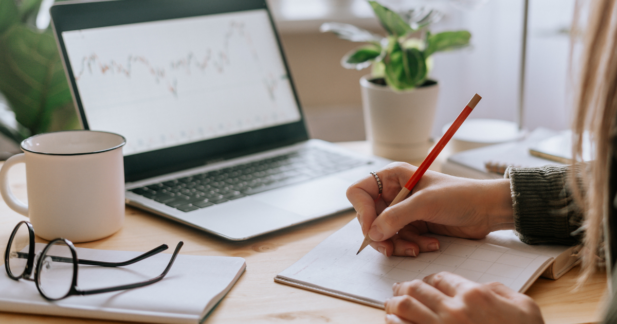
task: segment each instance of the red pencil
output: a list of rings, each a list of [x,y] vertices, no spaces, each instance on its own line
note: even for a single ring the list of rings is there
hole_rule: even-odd
[[[424,160],[389,206],[392,206],[400,202],[406,198],[436,158],[452,137],[476,106],[482,98],[476,93],[457,118]],[[359,254],[365,247],[371,243],[371,239],[367,235],[364,240],[357,254]]]

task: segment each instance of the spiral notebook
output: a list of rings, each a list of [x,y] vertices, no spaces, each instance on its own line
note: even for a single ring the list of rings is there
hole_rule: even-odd
[[[290,267],[277,275],[274,280],[277,282],[376,307],[382,308],[386,299],[392,297],[392,285],[397,282],[421,279],[428,275],[442,271],[448,271],[477,282],[500,282],[518,292],[525,292],[540,275],[554,279],[564,274],[578,262],[578,258],[573,256],[576,247],[558,246],[532,246],[521,242],[513,231],[495,231],[482,240],[470,240],[434,235],[440,241],[440,250],[436,252],[422,253],[417,257],[386,257],[369,247],[356,256],[357,251],[364,238],[359,223],[353,220],[328,238]]]
[[[9,278],[3,268],[0,276],[0,311],[46,315],[77,317],[152,323],[200,323],[227,293],[245,270],[246,264],[244,258],[232,257],[183,255],[179,254],[165,279],[159,282],[142,288],[88,296],[74,296],[55,302],[46,301],[38,292],[34,282],[23,280],[16,281]],[[78,288],[87,289],[107,287],[142,281],[158,276],[166,266],[172,254],[162,253],[131,265],[117,268],[106,268],[94,266],[79,266],[78,279]],[[143,252],[114,251],[76,248],[78,257],[85,259],[114,262],[131,259]],[[44,244],[37,243],[37,251],[43,250]]]

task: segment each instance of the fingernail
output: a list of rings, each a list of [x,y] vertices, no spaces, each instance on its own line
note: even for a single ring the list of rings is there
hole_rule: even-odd
[[[383,247],[379,247],[377,248],[379,252],[380,253],[384,255],[386,255],[386,249]]]
[[[406,255],[409,256],[416,257],[416,253],[414,249],[406,249],[405,252]]]
[[[392,289],[394,291],[397,289],[400,284],[400,283],[397,282],[393,284]]]
[[[369,235],[370,239],[377,242],[383,241],[384,235],[380,227],[376,225],[374,225],[370,228]]]
[[[439,250],[439,244],[437,243],[430,243],[427,248],[428,248],[429,251],[435,251]]]

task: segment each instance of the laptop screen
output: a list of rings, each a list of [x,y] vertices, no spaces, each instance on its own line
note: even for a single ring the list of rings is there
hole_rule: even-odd
[[[61,33],[81,102],[82,108],[90,129],[116,132],[126,137],[125,156],[296,122],[302,118],[267,11],[263,9],[236,12],[66,31]]]

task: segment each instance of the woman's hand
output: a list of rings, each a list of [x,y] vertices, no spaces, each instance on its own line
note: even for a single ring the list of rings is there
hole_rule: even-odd
[[[386,318],[386,323],[393,324],[416,323],[414,324],[435,323],[447,324],[452,323],[460,324],[471,323],[497,323],[501,324],[516,323],[543,323],[540,310],[536,303],[526,295],[518,293],[500,283],[478,284],[457,275],[446,272],[442,272],[425,277],[423,281],[417,280],[393,285],[394,297],[385,302]]]
[[[495,230],[514,228],[509,180],[475,180],[450,176],[428,170],[415,187],[410,196],[395,206],[387,207],[416,170],[415,166],[399,162],[391,164],[377,173],[383,183],[383,191],[380,198],[375,178],[370,175],[351,186],[347,191],[347,196],[357,212],[358,219],[361,224],[364,235],[368,234],[373,241],[372,246],[384,255],[416,256],[421,252],[435,251],[439,249],[438,239],[421,235],[429,232],[437,234],[466,238],[478,239]]]

